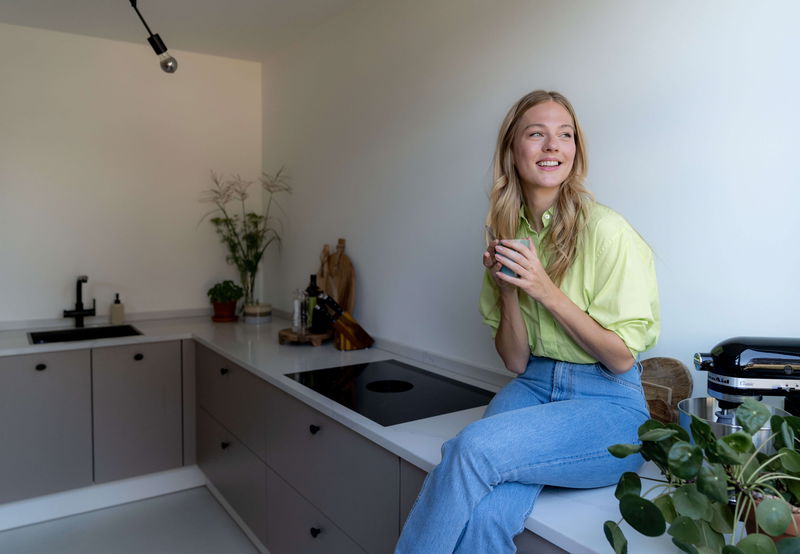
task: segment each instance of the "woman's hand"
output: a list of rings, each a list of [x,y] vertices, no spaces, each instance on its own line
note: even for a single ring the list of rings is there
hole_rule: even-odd
[[[483,254],[483,265],[489,270],[492,277],[502,293],[513,291],[516,286],[498,278],[497,274],[501,271],[502,265],[496,258],[496,249],[500,242],[499,240],[492,240]]]
[[[527,238],[528,244],[518,240],[502,240],[495,247],[495,259],[499,265],[505,266],[515,273],[517,277],[500,272],[499,268],[492,273],[497,281],[501,281],[506,287],[510,286],[519,288],[536,301],[543,303],[554,292],[555,286],[545,270],[538,256],[532,238]]]

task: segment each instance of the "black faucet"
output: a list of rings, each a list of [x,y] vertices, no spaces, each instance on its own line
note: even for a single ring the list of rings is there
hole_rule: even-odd
[[[92,308],[84,309],[82,298],[82,284],[88,282],[88,276],[84,275],[77,278],[76,289],[76,304],[74,310],[63,310],[63,317],[75,317],[76,328],[80,328],[84,327],[84,317],[89,316],[94,316],[96,312],[96,299],[93,299]]]

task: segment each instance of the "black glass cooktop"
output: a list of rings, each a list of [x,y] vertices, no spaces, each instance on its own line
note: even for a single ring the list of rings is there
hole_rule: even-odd
[[[287,374],[290,378],[384,426],[388,426],[485,405],[490,401],[494,393],[410,365],[396,360],[383,360],[374,362]]]

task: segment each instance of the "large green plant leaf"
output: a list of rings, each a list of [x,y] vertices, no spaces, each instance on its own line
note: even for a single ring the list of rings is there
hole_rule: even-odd
[[[620,477],[615,492],[616,499],[620,499],[626,495],[631,494],[639,496],[641,492],[641,482],[640,478],[636,473],[630,472],[626,472]]]
[[[670,469],[675,476],[685,480],[689,480],[695,477],[700,470],[703,459],[703,455],[702,450],[698,446],[682,441],[677,441],[671,447],[668,454],[668,464]]]
[[[701,546],[707,547],[711,552],[719,552],[726,542],[722,534],[717,532],[711,527],[707,521],[700,521],[698,524],[701,535]]]
[[[800,434],[800,417],[791,415],[789,416],[785,416],[784,419],[794,431],[796,434]]]
[[[624,458],[632,454],[638,453],[641,449],[641,445],[627,444],[616,444],[608,447],[608,451],[614,456],[618,458]]]
[[[653,442],[648,441],[643,444],[641,452],[643,457],[647,460],[651,460],[656,464],[663,474],[667,474],[669,472],[668,461],[668,454],[670,443],[669,441]]]
[[[718,438],[716,442],[708,447],[707,451],[709,460],[713,463],[721,463],[724,465],[740,465],[745,464],[749,456],[745,453],[740,452],[727,443],[723,438]]]
[[[783,534],[792,521],[792,516],[790,507],[785,501],[773,498],[766,498],[756,507],[756,517],[758,525],[768,534],[772,536],[777,536]]]
[[[713,433],[709,424],[693,415],[691,415],[691,421],[690,428],[694,442],[704,449],[711,445],[717,440]]]
[[[673,423],[667,423],[666,428],[675,430],[677,431],[676,438],[683,441],[691,443],[692,441],[690,436],[686,429],[677,424]]]
[[[667,531],[667,533],[680,542],[687,543],[695,545],[701,543],[702,539],[699,522],[698,522],[687,516],[678,516],[672,523]]]
[[[637,428],[637,433],[640,439],[643,434],[653,429],[660,429],[665,428],[665,425],[659,421],[654,419],[649,419]]]
[[[619,503],[620,511],[623,517],[635,530],[644,535],[653,537],[662,535],[667,527],[663,516],[660,510],[654,503],[639,496],[631,495],[626,495],[621,498]]]
[[[754,448],[751,435],[743,431],[738,431],[725,436],[721,439],[732,448],[738,452],[744,453],[748,452],[752,452]]]
[[[781,540],[777,543],[777,548],[778,554],[796,554],[800,552],[800,537],[789,537]]]
[[[752,435],[758,432],[761,428],[770,418],[770,411],[765,405],[751,398],[747,398],[736,410],[736,421],[745,431]]]
[[[740,541],[735,545],[745,554],[777,554],[777,549],[775,544],[771,538],[766,535],[760,534],[750,534]]]
[[[719,533],[724,534],[728,534],[733,532],[733,512],[730,507],[727,503],[713,503],[713,507],[714,515],[710,523],[710,527]]]
[[[615,554],[627,554],[627,541],[623,533],[616,522],[609,520],[603,524],[604,533],[609,543],[614,550]]]
[[[690,554],[700,554],[699,550],[693,545],[688,543],[685,543],[674,538],[673,537],[672,541],[674,545],[683,552]]]
[[[660,428],[662,429],[652,429],[640,435],[639,437],[641,441],[651,441],[656,442],[665,440],[676,435],[677,431],[673,429]]]
[[[673,495],[673,503],[678,514],[686,516],[695,519],[701,519],[706,513],[709,508],[709,500],[705,495],[699,492],[695,484],[686,484],[676,489]]]
[[[701,467],[698,473],[697,486],[698,490],[712,500],[724,504],[728,502],[727,479],[725,471],[722,465],[718,464],[709,464]]]
[[[667,523],[671,523],[678,517],[671,497],[669,494],[665,494],[657,497],[652,501],[661,511]]]
[[[773,445],[776,450],[786,446],[781,435],[781,428],[785,420],[782,416],[776,415],[772,415],[769,420],[770,422],[771,433],[775,435],[773,441]]]
[[[743,551],[736,546],[732,545],[727,545],[722,548],[721,554],[744,554]]]
[[[780,462],[782,466],[787,472],[795,474],[800,473],[800,454],[794,450],[785,447],[780,449],[779,454],[781,454]]]

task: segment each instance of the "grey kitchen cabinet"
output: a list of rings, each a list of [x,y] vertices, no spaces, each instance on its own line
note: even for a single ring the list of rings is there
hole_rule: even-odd
[[[183,465],[181,341],[170,341],[97,348],[92,350],[92,395],[94,442],[94,482],[101,483],[173,468]]]
[[[231,433],[221,425],[203,408],[199,408],[197,414],[197,463],[210,481],[252,531],[263,543],[267,544],[266,527],[267,523],[266,506],[267,489],[265,464]],[[278,550],[273,554],[281,554]]]
[[[90,354],[88,350],[69,351],[4,357],[0,358],[0,474],[0,503],[47,494],[92,484],[92,440]]]
[[[425,478],[427,477],[427,472],[401,459],[400,462],[400,509],[399,530],[402,531],[402,528],[413,506],[420,491]]]
[[[365,552],[339,528],[273,471],[267,468],[267,512],[270,516],[267,520],[267,539],[266,544],[272,554],[356,554]]]
[[[262,460],[266,460],[266,428],[265,424],[268,384],[258,377],[224,357],[204,346],[197,345],[196,350],[197,389],[198,405],[208,412],[257,455]]]
[[[398,536],[399,506],[399,457],[276,388],[271,387],[267,407],[267,464],[282,478],[365,550],[371,553],[392,552]]]

